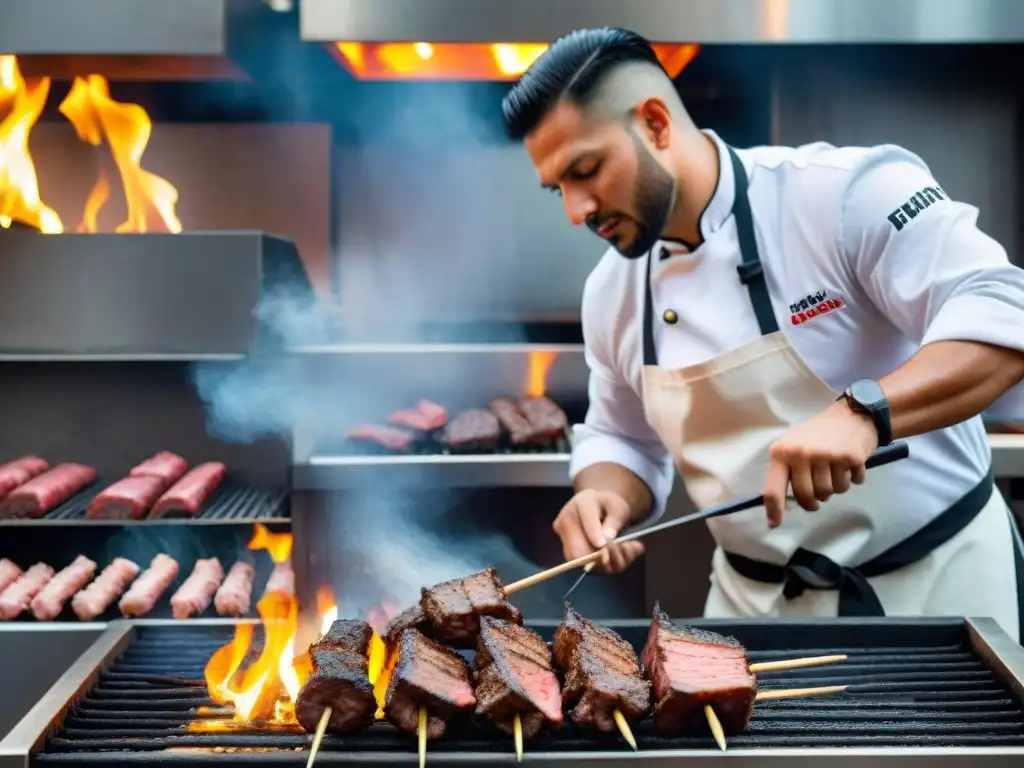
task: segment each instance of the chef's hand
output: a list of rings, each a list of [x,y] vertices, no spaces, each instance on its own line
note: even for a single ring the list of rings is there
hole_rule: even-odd
[[[787,488],[791,485],[794,498],[806,510],[814,512],[834,494],[846,492],[852,484],[862,484],[866,477],[866,461],[878,447],[878,434],[871,417],[853,411],[844,400],[840,400],[821,413],[791,429],[770,447],[770,463],[763,491],[769,528],[774,528],[781,524],[786,501]]]
[[[564,557],[568,561],[608,547],[595,569],[603,573],[616,573],[622,571],[644,552],[644,546],[638,541],[608,545],[630,521],[630,508],[623,498],[612,492],[586,489],[579,492],[563,507],[553,524],[553,529],[562,541]]]

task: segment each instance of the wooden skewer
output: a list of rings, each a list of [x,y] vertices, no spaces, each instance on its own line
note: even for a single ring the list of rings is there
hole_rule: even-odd
[[[521,718],[518,712],[516,713],[513,720],[514,740],[515,749],[518,762],[522,762],[523,756],[523,736]]]
[[[638,749],[636,741],[629,724],[620,710],[616,709],[613,713],[613,717],[618,728],[622,736],[635,752]]]
[[[769,662],[758,663],[750,665],[750,672],[756,674],[769,672],[790,670],[822,665],[844,662],[849,658],[846,654],[834,655],[802,658]]]
[[[418,739],[419,767],[425,768],[427,740],[427,711],[425,707],[421,705],[419,709],[418,718],[418,729],[417,727]]]
[[[848,686],[834,686],[788,689],[769,690],[761,691],[756,694],[755,701],[761,701],[803,698],[840,693],[846,691]]]
[[[306,768],[312,768],[316,756],[319,750],[321,742],[325,734],[328,723],[332,714],[332,707],[328,706],[325,709],[319,721],[314,735]]]
[[[705,715],[710,729],[718,746],[721,751],[726,751],[726,742],[723,728],[717,716],[710,704],[704,706]]]
[[[510,594],[542,582],[566,572],[600,560],[603,554],[604,550],[597,551],[563,563],[557,566],[517,581],[505,586],[505,593]]]

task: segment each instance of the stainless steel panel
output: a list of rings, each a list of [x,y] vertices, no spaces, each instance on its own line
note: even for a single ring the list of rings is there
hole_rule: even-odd
[[[1024,434],[989,434],[988,439],[992,452],[994,473],[997,478],[1024,478]]]
[[[246,354],[261,334],[253,311],[266,291],[285,282],[302,288],[306,277],[293,244],[258,232],[189,232],[177,235],[157,234],[40,235],[29,230],[0,230],[0,248],[3,254],[3,279],[0,283],[0,353],[14,359],[57,359],[87,356],[116,357],[223,359]]]
[[[574,29],[609,25],[627,27],[657,42],[725,43],[994,42],[1024,40],[1024,5],[1017,0],[692,0],[520,0],[513,2],[490,0],[303,0],[300,6],[302,39],[321,41],[388,41],[523,42],[550,41]]]
[[[225,53],[225,8],[228,0],[75,0],[0,0],[0,52],[20,54],[155,54],[216,55]]]

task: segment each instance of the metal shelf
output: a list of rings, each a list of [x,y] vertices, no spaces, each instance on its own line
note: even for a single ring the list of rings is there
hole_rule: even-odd
[[[293,468],[293,487],[298,490],[354,490],[372,488],[384,482],[389,487],[453,488],[513,487],[570,487],[568,468],[570,455],[566,453],[525,453],[517,454],[383,456],[379,457],[314,455],[306,462]]]
[[[1024,478],[1024,434],[989,434],[988,439],[992,452],[994,473],[997,478]]]

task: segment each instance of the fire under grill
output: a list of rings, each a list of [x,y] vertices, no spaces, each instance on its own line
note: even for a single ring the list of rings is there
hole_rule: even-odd
[[[527,742],[524,760],[533,764],[624,765],[647,759],[664,764],[727,757],[755,765],[788,765],[798,758],[838,760],[848,765],[911,760],[913,765],[1019,766],[1024,754],[1024,650],[988,619],[786,622],[695,622],[734,635],[749,648],[752,662],[846,652],[850,659],[841,665],[759,675],[760,689],[847,685],[847,693],[822,698],[759,702],[747,731],[730,739],[728,753],[718,752],[711,737],[659,738],[646,722],[633,726],[640,750],[633,753],[619,737],[584,731],[570,724]],[[257,762],[265,766],[304,765],[311,738],[295,726],[232,725],[230,711],[217,707],[207,694],[202,671],[211,654],[233,637],[230,625],[142,626],[116,621],[0,745],[0,768],[53,764],[85,766],[162,762],[193,765]],[[377,723],[361,734],[325,738],[316,764],[416,764],[416,742],[385,723]],[[512,739],[483,721],[470,721],[428,745],[428,765],[514,762]],[[639,649],[649,626],[646,621],[607,622]],[[200,719],[220,723],[208,732],[195,732]],[[533,627],[550,639],[555,624],[536,623]]]

